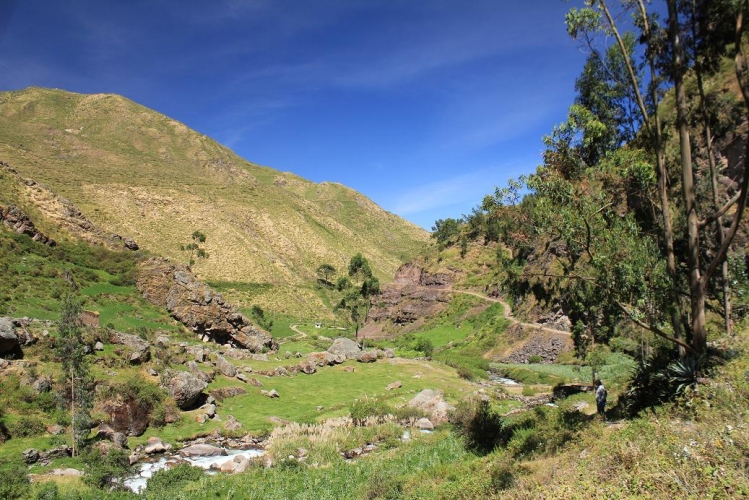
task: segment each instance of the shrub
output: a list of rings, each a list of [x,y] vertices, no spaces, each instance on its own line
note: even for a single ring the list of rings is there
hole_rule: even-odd
[[[41,420],[35,417],[27,416],[22,416],[9,427],[10,434],[15,438],[36,436],[44,434],[46,431],[46,426]]]
[[[466,448],[477,453],[486,454],[492,451],[502,440],[503,422],[499,414],[494,411],[488,401],[482,400],[469,399],[459,403],[451,415],[450,421],[456,434],[462,439]]]
[[[48,481],[43,483],[36,489],[35,498],[37,500],[56,500],[60,498],[57,483],[53,481]]]
[[[27,498],[30,487],[30,481],[28,477],[26,466],[20,462],[12,461],[13,462],[0,463],[0,475],[3,479],[0,482],[0,498],[7,499]]]
[[[370,398],[366,397],[363,399],[358,399],[353,402],[350,408],[350,414],[356,426],[362,426],[368,417],[381,417],[390,413],[390,408],[386,403],[375,398]]]
[[[119,479],[127,475],[130,470],[130,465],[128,456],[125,450],[116,449],[112,449],[104,456],[98,449],[91,452],[84,457],[84,462],[86,465],[86,473],[83,479],[87,485],[103,489],[107,489],[119,485]]]
[[[166,490],[173,490],[180,489],[184,483],[196,481],[205,476],[204,471],[197,467],[183,463],[172,468],[159,470],[150,477],[147,482],[146,490],[150,492],[158,492],[162,493]]]
[[[423,352],[424,356],[428,358],[431,358],[434,350],[434,346],[432,341],[425,337],[419,337],[416,342],[414,346],[414,350]]]
[[[533,355],[529,357],[528,362],[531,364],[538,364],[543,362],[544,360],[542,356],[538,355]]]

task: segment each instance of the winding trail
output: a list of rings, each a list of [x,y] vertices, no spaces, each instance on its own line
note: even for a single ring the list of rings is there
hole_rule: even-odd
[[[290,325],[290,329],[296,333],[296,335],[293,335],[280,340],[278,342],[279,345],[289,342],[297,341],[307,337],[307,334],[299,329],[297,324]]]
[[[554,334],[560,334],[568,336],[571,336],[571,332],[566,331],[553,328],[534,323],[526,323],[519,320],[514,317],[510,306],[508,303],[498,298],[490,297],[480,293],[466,290],[449,289],[451,293],[459,293],[473,296],[492,302],[502,304],[504,311],[504,318],[511,322],[513,324],[518,324],[523,327],[543,331]]]

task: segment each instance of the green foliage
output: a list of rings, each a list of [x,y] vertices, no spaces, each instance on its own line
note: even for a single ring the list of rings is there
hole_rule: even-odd
[[[179,248],[187,257],[187,263],[188,267],[195,265],[195,257],[204,259],[209,257],[204,248],[199,245],[206,241],[206,236],[200,231],[196,230],[191,235],[192,242],[185,244],[181,244]]]
[[[458,235],[460,227],[460,222],[455,219],[450,218],[442,220],[444,219],[437,220],[432,228],[432,238],[436,239],[441,248],[443,248],[450,245],[453,239]]]
[[[331,285],[330,277],[335,275],[336,269],[332,265],[327,263],[323,263],[318,267],[316,271],[318,275],[323,282],[323,283],[327,285]]]
[[[186,483],[197,481],[206,476],[204,470],[189,464],[183,463],[170,468],[160,470],[156,472],[148,479],[146,489],[146,495],[149,499],[152,494],[157,494],[165,498],[171,494],[173,499],[183,490]]]
[[[90,451],[84,458],[84,462],[86,466],[86,472],[84,476],[84,483],[90,486],[102,489],[107,489],[118,486],[120,480],[128,474],[131,468],[129,461],[127,451],[113,448],[105,456],[98,450]]]
[[[501,443],[504,436],[502,432],[503,422],[499,414],[494,411],[487,400],[469,399],[460,402],[450,416],[450,421],[456,434],[462,439],[467,449],[480,454],[486,454],[490,452]]]
[[[54,346],[55,355],[61,361],[60,387],[63,392],[59,395],[65,403],[66,408],[70,406],[76,448],[80,449],[91,426],[91,417],[90,412],[93,405],[93,399],[94,381],[89,369],[89,363],[87,358],[81,320],[82,308],[80,302],[71,294],[67,294],[63,299],[60,319],[58,323],[58,334]]]
[[[59,500],[60,496],[59,489],[56,482],[52,481],[48,481],[41,484],[35,490],[35,500]]]
[[[12,461],[8,462],[0,462],[0,476],[3,480],[0,480],[0,498],[11,500],[26,498],[30,488],[30,481],[28,475],[28,471],[25,465],[19,461]]]
[[[258,305],[253,305],[250,311],[250,315],[254,322],[269,332],[272,329],[274,322],[272,318],[266,317],[264,310]]]
[[[355,425],[363,425],[368,418],[373,417],[381,417],[391,413],[391,409],[385,402],[374,397],[366,397],[357,399],[350,405],[350,415]]]
[[[371,278],[373,275],[368,260],[360,253],[356,253],[350,260],[348,268],[348,274],[350,277],[359,276],[363,278]]]
[[[10,434],[13,438],[19,438],[43,435],[46,431],[46,426],[43,421],[36,417],[28,415],[22,415],[8,427]]]
[[[432,342],[429,338],[421,336],[417,338],[416,342],[413,348],[417,351],[421,351],[426,358],[431,358],[434,351],[434,346]]]

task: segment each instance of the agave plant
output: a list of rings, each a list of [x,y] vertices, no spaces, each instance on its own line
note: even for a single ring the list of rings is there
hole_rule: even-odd
[[[677,395],[683,394],[689,387],[695,387],[698,382],[699,375],[705,359],[705,354],[698,356],[691,356],[687,357],[682,360],[678,360],[670,364],[667,369],[669,376],[669,381],[675,389],[674,394]]]

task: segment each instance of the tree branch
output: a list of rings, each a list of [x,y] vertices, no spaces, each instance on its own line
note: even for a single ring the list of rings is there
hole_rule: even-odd
[[[673,343],[697,355],[697,353],[691,346],[680,340],[670,336],[658,328],[653,325],[650,325],[634,317],[634,316],[620,301],[615,301],[616,306],[633,322],[639,326],[655,334],[660,337]]]

